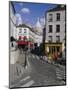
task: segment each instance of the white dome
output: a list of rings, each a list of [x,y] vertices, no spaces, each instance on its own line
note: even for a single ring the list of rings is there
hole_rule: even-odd
[[[37,21],[35,27],[37,32],[40,33],[42,32],[42,27],[40,23],[39,18],[37,18]]]
[[[37,20],[36,27],[40,27],[41,29],[41,25],[38,17]]]

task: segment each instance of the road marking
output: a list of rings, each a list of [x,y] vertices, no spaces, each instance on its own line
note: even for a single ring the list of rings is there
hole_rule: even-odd
[[[65,73],[62,71],[58,69],[56,69],[56,75],[58,79],[64,79],[65,77]]]
[[[33,58],[36,58],[34,57],[36,56],[32,55]]]
[[[59,76],[63,77],[62,76],[62,75],[57,73],[56,75]]]
[[[28,87],[35,83],[32,79],[31,81],[30,81],[25,84],[19,87]]]
[[[29,76],[26,77],[20,81],[25,81],[31,77]]]
[[[27,62],[29,66],[29,64],[28,57],[27,58]]]
[[[43,63],[46,63],[38,57],[40,59],[36,59]]]
[[[38,58],[40,57],[36,56],[37,59],[40,59]]]
[[[57,77],[58,79],[62,79],[62,77],[58,76]]]
[[[56,73],[57,74],[59,74],[64,75],[65,73],[61,71],[57,70]]]
[[[11,85],[11,87],[15,87],[16,86],[20,83],[29,79],[30,79],[30,76],[28,76],[26,77],[15,84],[13,85]]]
[[[55,73],[64,74],[63,72],[56,71],[58,72]]]
[[[61,84],[65,84],[65,81],[61,81],[60,85]]]

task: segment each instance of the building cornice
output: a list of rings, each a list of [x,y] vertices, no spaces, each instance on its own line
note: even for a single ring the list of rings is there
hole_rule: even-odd
[[[66,10],[66,6],[65,4],[63,8],[62,5],[57,5],[56,7],[47,11],[47,12],[51,12],[60,11]]]

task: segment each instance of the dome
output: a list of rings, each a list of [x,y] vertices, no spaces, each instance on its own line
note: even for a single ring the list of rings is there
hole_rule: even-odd
[[[37,18],[36,27],[40,27],[41,29],[41,25],[39,19],[39,18]]]
[[[41,33],[42,31],[42,26],[41,26],[39,18],[37,18],[37,21],[35,26],[36,32]]]

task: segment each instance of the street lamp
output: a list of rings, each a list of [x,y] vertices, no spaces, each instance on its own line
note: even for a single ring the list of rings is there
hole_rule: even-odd
[[[27,54],[26,56],[27,52],[25,50],[25,57],[24,68],[26,67],[27,63]]]
[[[43,31],[43,38],[42,42],[43,46],[43,55],[45,55],[45,42],[46,34],[46,30],[44,26]]]

